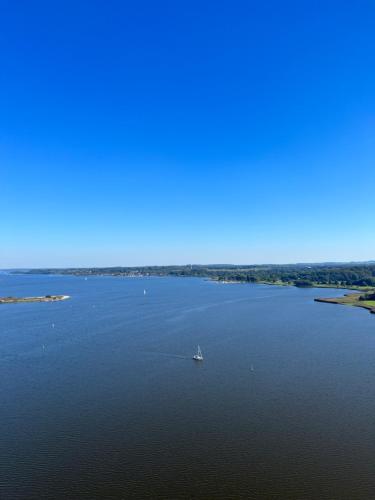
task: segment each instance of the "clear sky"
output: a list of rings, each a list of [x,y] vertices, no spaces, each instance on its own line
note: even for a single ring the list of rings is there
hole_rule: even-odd
[[[166,1],[27,1],[0,0],[0,189],[0,267],[127,265],[188,263],[278,263],[375,259],[375,4],[372,0]]]

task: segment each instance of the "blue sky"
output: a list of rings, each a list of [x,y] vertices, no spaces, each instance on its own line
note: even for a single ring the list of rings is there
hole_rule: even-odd
[[[113,1],[15,2],[0,0],[1,27],[0,130],[0,267],[20,267],[166,264],[183,263],[267,263],[375,259],[375,33],[375,4],[371,1],[193,1]]]

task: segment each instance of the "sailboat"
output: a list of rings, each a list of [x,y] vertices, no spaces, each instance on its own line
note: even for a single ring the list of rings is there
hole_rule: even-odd
[[[198,344],[197,354],[193,355],[193,359],[199,361],[203,361],[203,356],[199,345]]]
[[[144,289],[144,295],[146,295],[146,289]]]

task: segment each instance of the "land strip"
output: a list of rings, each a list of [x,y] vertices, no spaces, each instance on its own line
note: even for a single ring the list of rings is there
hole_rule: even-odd
[[[71,297],[67,295],[45,295],[47,296],[25,297],[0,297],[0,304],[7,304],[22,303],[45,302],[52,302],[65,300]]]
[[[361,307],[367,309],[373,314],[375,314],[375,300],[366,300],[366,296],[356,293],[349,294],[345,294],[344,296],[335,298],[315,298],[314,301],[321,302],[333,304],[338,304],[357,307]]]

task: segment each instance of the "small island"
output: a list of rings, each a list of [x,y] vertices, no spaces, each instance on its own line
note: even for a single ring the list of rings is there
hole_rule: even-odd
[[[367,309],[371,313],[375,314],[375,292],[364,294],[355,293],[345,294],[344,296],[335,298],[316,298],[315,301],[328,303],[335,304],[339,304],[360,307]]]
[[[8,304],[21,303],[44,302],[52,302],[65,300],[71,297],[67,295],[45,295],[47,296],[25,297],[0,297],[0,304]]]

